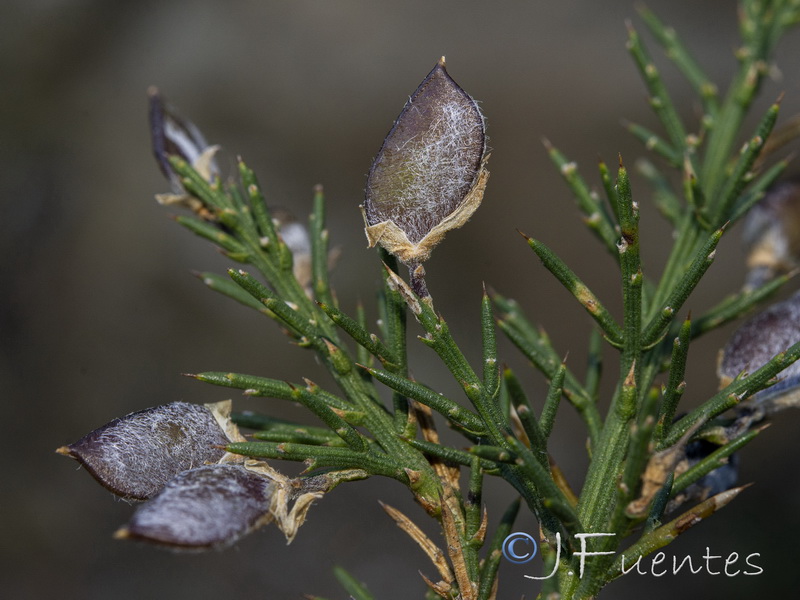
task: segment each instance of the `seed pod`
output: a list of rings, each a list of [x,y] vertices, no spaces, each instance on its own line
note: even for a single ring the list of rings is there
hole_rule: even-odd
[[[159,493],[136,510],[128,525],[117,532],[114,537],[138,539],[177,549],[193,549],[198,550],[228,546],[244,535],[271,520],[270,501],[275,487],[270,479],[238,465],[210,465],[186,471],[169,481]]]
[[[739,477],[739,457],[735,452],[726,458],[725,462],[679,492],[670,500],[664,514],[669,514],[685,504],[691,502],[701,501],[735,487]],[[686,445],[683,458],[674,466],[675,475],[680,475],[720,448],[720,446],[704,439],[698,439],[690,442]]]
[[[209,181],[215,176],[219,176],[219,169],[213,157],[219,146],[209,146],[201,132],[194,123],[181,117],[164,100],[157,88],[153,87],[147,89],[150,103],[149,114],[153,152],[160,169],[170,181],[176,195],[185,191],[180,178],[173,170],[168,160],[169,156],[178,156],[197,169]]]
[[[114,493],[126,499],[143,500],[151,497],[178,473],[197,466],[220,461],[227,454],[222,447],[233,441],[242,441],[236,427],[229,420],[230,402],[220,403],[208,407],[182,402],[142,410],[114,420],[70,445],[59,448],[58,452],[78,460],[99,483]]]
[[[406,264],[417,264],[427,259],[435,245],[441,241],[447,231],[462,226],[480,205],[488,177],[484,121],[476,103],[447,73],[443,57],[411,96],[385,140],[371,167],[366,188],[366,198],[362,208],[370,248],[378,243]]]
[[[739,459],[737,454],[733,453],[728,458],[726,463],[711,471],[686,489],[685,493],[687,496],[704,499],[734,488],[738,481]],[[686,449],[686,456],[688,467],[692,467],[721,447],[706,440],[699,439],[688,443]]]
[[[723,387],[744,371],[752,372],[764,365],[774,356],[800,341],[800,291],[785,301],[775,304],[747,321],[736,331],[722,352],[718,372]],[[797,361],[778,374],[782,380],[757,395],[763,397],[786,393],[797,388],[800,383],[800,361]]]
[[[181,177],[175,172],[169,161],[169,156],[178,156],[187,162],[203,177],[210,182],[220,177],[220,171],[214,157],[220,146],[209,146],[201,132],[191,121],[181,118],[164,100],[157,88],[152,87],[148,89],[149,103],[149,117],[153,152],[160,169],[170,182],[173,193],[156,195],[156,200],[162,205],[176,205],[188,208],[206,220],[215,220],[212,214],[199,199],[187,193],[181,181]]]
[[[784,182],[771,188],[760,202],[751,209],[744,221],[742,238],[747,254],[747,264],[748,270],[747,287],[756,288],[774,277],[788,272],[800,266],[800,182]]]

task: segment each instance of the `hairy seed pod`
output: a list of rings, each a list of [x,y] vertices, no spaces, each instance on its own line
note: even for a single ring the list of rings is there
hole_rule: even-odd
[[[747,265],[748,269],[747,284],[749,288],[756,288],[774,277],[800,267],[800,182],[790,181],[773,186],[759,203],[751,209],[744,220],[742,238],[747,254]]]
[[[225,464],[205,466],[186,471],[173,478],[158,494],[137,509],[127,526],[117,532],[115,537],[137,539],[177,549],[198,550],[228,546],[250,531],[271,520],[270,501],[275,487],[271,480],[242,466]]]
[[[161,490],[168,481],[181,472],[201,465],[219,462],[226,453],[222,447],[241,437],[234,425],[227,419],[230,409],[230,402],[206,406],[180,402],[142,410],[114,420],[70,445],[59,448],[58,452],[78,460],[100,484],[125,499],[142,500],[149,498]]]
[[[735,487],[739,477],[739,459],[737,454],[733,453],[726,458],[722,464],[676,494],[669,502],[666,507],[665,514],[671,513],[686,503],[701,501]],[[682,459],[674,467],[675,475],[680,475],[720,448],[722,446],[704,439],[697,439],[689,442],[685,447]]]
[[[443,57],[412,95],[392,127],[371,167],[366,188],[366,197],[362,209],[370,248],[378,243],[406,264],[418,264],[428,258],[434,246],[440,242],[447,231],[462,226],[480,205],[488,177],[484,121],[476,103],[448,74]]]
[[[701,478],[684,492],[689,496],[695,494],[697,499],[705,499],[735,487],[738,481],[739,459],[737,454],[733,453],[728,457],[726,462]],[[688,461],[688,468],[693,466],[721,447],[704,439],[690,441],[686,448],[686,457]]]
[[[219,175],[219,169],[213,158],[218,146],[209,146],[200,130],[192,122],[181,117],[168,105],[155,87],[150,87],[148,91],[149,103],[149,115],[153,153],[162,172],[170,181],[174,194],[183,194],[185,191],[180,178],[169,163],[169,156],[178,156],[194,167],[208,180]]]
[[[744,371],[751,373],[765,364],[775,355],[786,350],[795,343],[800,342],[800,291],[787,300],[773,305],[745,322],[733,335],[722,352],[718,372],[722,385],[726,385]],[[782,381],[758,394],[773,396],[778,393],[786,393],[800,384],[800,361],[797,361],[778,374]]]
[[[169,161],[171,156],[176,156],[187,162],[207,181],[212,182],[220,177],[220,171],[215,158],[219,146],[209,146],[199,129],[190,121],[182,118],[168,105],[155,87],[148,89],[150,128],[153,152],[159,167],[171,184],[172,193],[156,194],[155,198],[159,204],[187,208],[206,221],[215,221],[217,216],[199,199],[187,192],[179,175],[175,171]]]

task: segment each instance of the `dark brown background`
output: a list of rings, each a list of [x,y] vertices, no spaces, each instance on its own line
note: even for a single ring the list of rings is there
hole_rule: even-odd
[[[132,511],[52,450],[121,414],[174,400],[215,401],[231,394],[178,376],[182,371],[233,370],[292,380],[305,376],[325,382],[311,356],[289,345],[272,323],[205,290],[188,270],[222,270],[230,264],[208,245],[173,224],[152,196],[167,189],[149,153],[145,89],[154,83],[232,157],[241,154],[257,171],[273,203],[307,215],[314,183],[324,183],[329,201],[331,238],[344,252],[333,279],[344,309],[352,309],[358,297],[370,304],[379,273],[375,254],[366,248],[358,206],[371,159],[407,97],[443,53],[451,75],[481,103],[489,125],[492,176],[483,206],[464,229],[451,233],[427,265],[431,292],[472,359],[478,360],[478,306],[482,281],[521,301],[531,317],[546,327],[575,370],[582,373],[590,321],[563,289],[546,273],[514,229],[539,237],[558,251],[618,315],[619,293],[612,262],[583,227],[573,201],[539,142],[545,135],[576,161],[592,184],[598,155],[613,164],[620,151],[631,166],[644,150],[619,126],[622,117],[658,127],[646,104],[644,89],[624,48],[624,18],[636,18],[633,2],[547,2],[274,2],[15,0],[0,7],[0,199],[1,361],[3,406],[1,590],[7,598],[298,598],[304,592],[345,599],[330,573],[336,563],[349,569],[383,599],[421,598],[420,570],[435,575],[423,556],[378,508],[379,498],[425,520],[404,489],[392,481],[372,480],[342,487],[316,506],[291,547],[270,527],[222,553],[175,555],[110,539]],[[799,415],[787,414],[743,454],[741,480],[758,482],[719,515],[669,547],[668,556],[761,552],[762,576],[631,576],[609,589],[609,598],[740,597],[750,593],[785,593],[796,579],[794,562],[800,492],[795,459]],[[734,68],[737,39],[733,3],[654,1],[648,4],[675,26],[722,87]],[[717,262],[687,307],[700,312],[743,281],[742,257],[736,229],[720,245]],[[701,401],[715,390],[714,361],[731,327],[693,345],[685,406]],[[585,468],[584,433],[567,405],[556,426],[552,450],[576,487]],[[797,73],[800,32],[779,47],[781,77],[766,83],[760,109],[785,89],[783,118],[800,111]],[[644,267],[658,273],[671,237],[639,179],[633,188],[642,208]],[[503,566],[500,598],[532,598],[537,590],[523,575],[542,575],[538,558],[525,567]],[[459,398],[455,386],[427,349],[414,346],[413,366],[416,376]],[[683,80],[651,44],[684,116],[694,123],[697,109]],[[505,343],[502,356],[522,372],[532,397],[540,400],[547,387]],[[278,402],[239,400],[237,406],[263,407],[285,416],[305,418],[301,410]],[[495,481],[486,494],[493,520],[509,498],[507,486]],[[537,524],[525,513],[516,528],[535,533]],[[614,352],[608,352],[607,372],[615,374]]]

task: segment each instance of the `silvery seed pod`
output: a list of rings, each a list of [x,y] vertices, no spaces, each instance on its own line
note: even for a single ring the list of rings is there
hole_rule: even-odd
[[[118,531],[114,537],[141,540],[177,549],[198,550],[228,546],[246,534],[271,520],[270,505],[275,485],[269,478],[238,465],[222,465],[218,464],[195,468],[184,472],[171,479],[158,494],[137,509],[127,526]]]
[[[168,481],[180,472],[208,463],[218,463],[227,453],[222,447],[233,441],[240,441],[244,439],[229,418],[231,405],[228,401],[205,406],[179,402],[142,410],[114,420],[70,445],[59,448],[58,452],[78,460],[100,484],[125,499],[142,500],[149,498],[161,490]]]
[[[362,211],[370,247],[379,244],[406,264],[415,265],[425,260],[448,231],[462,226],[480,205],[489,174],[485,167],[487,157],[484,121],[476,103],[448,74],[443,56],[410,98],[386,138],[370,169]]]
[[[687,495],[697,494],[698,498],[704,499],[733,488],[737,484],[739,465],[738,455],[734,453],[728,457],[727,463],[709,472],[686,490]],[[720,448],[715,444],[702,439],[690,442],[686,448],[686,457],[688,461],[688,467],[692,467],[715,451]],[[697,486],[697,490],[691,490],[693,486]]]
[[[744,221],[742,238],[747,254],[747,265],[748,269],[747,284],[748,288],[756,288],[775,277],[800,267],[800,182],[785,182],[774,186],[768,191],[762,200],[751,209]]]
[[[168,158],[173,155],[178,156],[192,166],[202,165],[205,169],[201,174],[209,180],[219,175],[219,169],[213,158],[214,153],[218,147],[209,145],[201,132],[194,123],[181,117],[163,98],[156,87],[152,87],[148,89],[149,103],[149,117],[153,152],[160,169],[170,181],[176,194],[184,191],[179,177],[171,167]]]
[[[737,484],[739,472],[739,459],[737,454],[733,453],[728,457],[726,462],[708,473],[676,494],[667,505],[665,513],[671,513],[687,503],[701,501],[733,488]],[[684,449],[682,458],[674,467],[675,474],[680,475],[720,448],[718,444],[699,438],[688,443]]]
[[[722,351],[718,368],[718,374],[723,387],[743,372],[751,373],[765,364],[774,356],[800,341],[800,291],[787,300],[773,305],[764,311],[747,320],[733,335]],[[780,403],[794,402],[793,397],[800,395],[800,361],[797,361],[778,374],[780,381],[774,385],[758,393],[755,398],[760,401],[781,397]]]

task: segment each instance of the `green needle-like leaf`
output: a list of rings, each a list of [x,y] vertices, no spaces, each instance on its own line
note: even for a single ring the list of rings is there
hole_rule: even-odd
[[[240,389],[246,394],[251,396],[268,397],[286,400],[294,401],[293,390],[301,386],[277,380],[255,376],[226,372],[205,372],[196,374],[187,375],[204,382],[225,387]],[[340,411],[353,411],[354,406],[335,395],[316,387],[314,392],[330,406]]]
[[[500,385],[499,367],[497,356],[497,347],[495,331],[495,321],[493,313],[491,300],[484,289],[481,306],[481,324],[483,356],[483,384],[488,395],[493,398],[497,395]]]
[[[656,422],[659,395],[655,387],[646,395],[631,433],[629,445],[617,498],[616,513],[609,525],[608,531],[620,531],[625,521],[625,510],[629,502],[636,497],[642,475],[651,455],[650,443]]]
[[[329,234],[326,228],[325,200],[322,186],[316,186],[314,190],[313,211],[309,220],[311,246],[312,270],[312,289],[317,300],[330,306],[335,306],[329,280]]]
[[[706,112],[713,117],[717,112],[719,107],[717,90],[716,86],[703,71],[682,43],[674,29],[666,26],[657,18],[655,14],[644,6],[639,6],[639,13],[645,23],[664,49],[667,55],[681,71],[701,98]]]
[[[502,447],[487,445],[481,445],[477,446],[473,446],[468,449],[469,453],[475,456],[498,463],[514,463],[517,461],[518,457],[507,449]]]
[[[638,372],[641,366],[640,354],[643,346],[641,333],[642,321],[642,291],[643,277],[641,266],[639,248],[639,213],[638,204],[634,202],[627,170],[620,160],[617,181],[618,210],[621,238],[618,245],[620,259],[623,299],[623,349],[620,367],[620,379],[626,379],[633,370],[634,381],[638,384]]]
[[[293,388],[292,395],[295,400],[307,408],[318,417],[352,449],[359,452],[365,452],[369,445],[366,439],[328,405],[323,394],[317,393],[319,387],[309,382],[306,388]]]
[[[762,427],[745,433],[732,440],[732,441],[717,449],[675,478],[671,494],[674,496],[709,473],[722,466],[727,463],[728,457],[742,448],[758,436],[765,429]]]
[[[622,330],[596,296],[558,256],[544,244],[534,239],[524,236],[531,247],[546,267],[578,301],[601,328],[609,341],[612,345],[619,346],[622,342]]]
[[[289,303],[276,297],[274,293],[245,271],[230,269],[228,272],[230,277],[246,291],[259,301],[275,315],[276,319],[298,336],[305,339],[321,351],[325,348],[322,338],[319,323],[316,319],[303,316],[299,311],[299,306]]]
[[[232,443],[226,446],[226,451],[254,458],[264,458],[284,460],[307,463],[309,471],[329,467],[340,469],[362,469],[371,475],[379,475],[394,478],[407,485],[409,482],[408,475],[403,467],[386,455],[375,452],[359,452],[346,448],[300,444],[288,442],[282,443],[260,441],[258,442],[242,442]]]
[[[715,221],[717,228],[729,220],[733,212],[733,208],[739,199],[743,189],[752,179],[751,169],[760,155],[765,143],[777,120],[779,109],[779,104],[775,102],[768,110],[758,127],[755,135],[744,144],[733,170],[721,191],[715,207]]]
[[[691,320],[687,318],[681,327],[679,334],[674,340],[670,364],[669,379],[663,394],[663,399],[655,439],[659,441],[669,432],[675,415],[676,409],[686,385],[684,377],[692,328]]]
[[[225,250],[228,256],[239,262],[248,262],[250,257],[246,247],[239,242],[235,237],[223,231],[215,224],[192,217],[182,215],[175,218],[178,223],[197,235],[210,241]]]
[[[225,209],[233,209],[233,203],[225,194],[221,189],[218,182],[212,184],[195,170],[195,169],[184,160],[177,156],[169,156],[169,163],[176,173],[180,176],[182,184],[188,192],[197,197],[216,212],[220,213]]]
[[[440,444],[421,440],[414,440],[410,439],[406,442],[416,449],[426,454],[443,460],[455,464],[466,466],[471,466],[477,457],[469,452]],[[499,474],[497,462],[481,458],[479,463],[482,470],[487,473],[497,475]]]
[[[682,162],[682,155],[677,151],[666,141],[655,133],[644,127],[635,123],[628,123],[626,126],[627,130],[639,140],[648,149],[663,157],[667,161],[670,166],[679,167]]]
[[[246,306],[262,312],[266,308],[248,293],[228,278],[210,272],[194,273],[208,288],[227,296]]]
[[[644,526],[644,533],[647,534],[660,526],[670,498],[674,477],[674,473],[670,473],[667,477],[667,479],[662,487],[658,492],[653,499],[649,514]]]
[[[339,582],[345,589],[353,600],[375,600],[374,596],[369,592],[364,584],[360,582],[343,568],[338,566],[334,568],[334,574]]]
[[[540,421],[541,433],[545,440],[548,439],[552,431],[561,397],[563,394],[563,389],[566,372],[566,363],[562,362],[559,368],[551,380],[546,399],[541,414]]]
[[[661,213],[673,226],[677,226],[683,211],[683,208],[668,179],[650,162],[645,159],[639,159],[636,163],[636,168],[639,173],[644,176],[653,188],[653,195],[652,200]]]
[[[401,376],[383,370],[364,367],[373,377],[390,388],[431,408],[449,420],[470,430],[477,433],[484,431],[484,426],[478,416],[468,409],[463,407],[454,401],[438,393],[423,385]]]
[[[770,168],[753,183],[749,187],[746,192],[741,195],[739,200],[733,210],[729,222],[734,223],[747,214],[750,209],[754,206],[762,199],[768,188],[772,186],[784,172],[789,163],[789,159],[785,159],[777,163]]]
[[[538,455],[542,454],[546,458],[547,454],[546,437],[543,433],[523,389],[521,384],[514,374],[509,368],[504,369],[504,386],[514,407],[525,432],[530,442],[531,448]]]
[[[520,502],[518,498],[508,507],[503,515],[490,544],[487,557],[483,564],[480,574],[480,585],[478,591],[478,600],[489,600],[494,597],[492,593],[494,584],[496,579],[502,556],[502,546],[506,538],[510,535],[520,507]]]
[[[610,208],[614,213],[614,220],[619,221],[619,215],[617,214],[618,202],[617,191],[608,168],[608,167],[604,161],[600,160],[598,164],[598,168],[608,204]],[[613,222],[610,217],[609,216],[609,221]]]
[[[547,378],[552,380],[562,363],[561,359],[551,345],[544,332],[536,330],[524,316],[518,304],[495,293],[493,300],[502,313],[497,325],[520,350]],[[571,372],[567,370],[564,383],[564,394],[581,415],[587,424],[591,441],[596,440],[599,435],[601,422],[598,410],[591,397]]]
[[[748,289],[743,290],[725,299],[697,319],[692,328],[692,338],[696,338],[705,333],[740,317],[776,292],[795,276],[797,272],[793,272],[779,276],[758,288],[754,290]]]
[[[345,314],[333,306],[322,303],[317,303],[320,307],[331,319],[335,323],[340,327],[360,345],[381,361],[389,370],[393,370],[397,368],[397,358],[393,356],[391,352],[376,335],[371,334],[367,331],[355,320]]]
[[[602,242],[615,259],[617,258],[616,247],[616,235],[613,224],[597,198],[577,171],[576,163],[569,161],[564,155],[551,145],[549,141],[544,140],[545,147],[551,159],[555,164],[571,189],[580,209],[584,213],[586,225]]]
[[[283,441],[317,445],[324,445],[345,446],[344,441],[329,429],[324,427],[317,427],[274,418],[262,414],[247,412],[249,413],[235,413],[230,417],[238,426],[256,430],[252,437],[267,441],[283,442]]]
[[[682,155],[687,151],[686,131],[676,110],[670,96],[656,67],[649,56],[638,34],[632,26],[628,23],[629,37],[627,46],[647,86],[650,97],[650,102],[652,107],[664,126],[670,141],[678,156]]]
[[[713,262],[716,248],[725,230],[724,226],[712,234],[704,245],[700,248],[691,264],[677,283],[665,303],[647,325],[642,334],[642,342],[645,347],[655,343],[662,336],[672,320],[675,313],[680,310],[688,297],[697,285],[702,277]]]
[[[273,220],[260,186],[254,172],[242,161],[239,161],[238,166],[243,188],[249,201],[253,216],[257,225],[260,235],[267,240],[267,252],[271,252],[273,248],[277,248],[278,242],[278,237]]]

